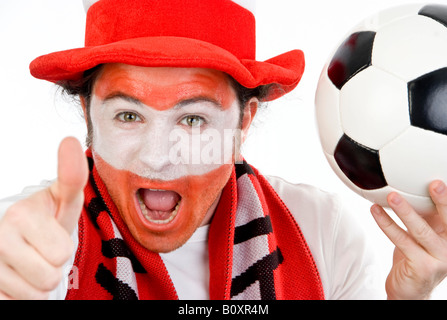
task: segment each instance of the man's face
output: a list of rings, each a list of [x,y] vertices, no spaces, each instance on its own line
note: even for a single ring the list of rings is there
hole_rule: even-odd
[[[135,239],[148,249],[157,252],[169,252],[183,245],[197,228],[208,221],[218,203],[221,192],[231,175],[235,154],[239,147],[240,127],[240,109],[235,93],[226,76],[221,72],[205,69],[161,68],[148,68],[117,64],[108,64],[103,68],[94,85],[90,108],[93,136],[92,150],[97,169],[121,215]],[[248,130],[248,125],[243,125],[244,130]]]

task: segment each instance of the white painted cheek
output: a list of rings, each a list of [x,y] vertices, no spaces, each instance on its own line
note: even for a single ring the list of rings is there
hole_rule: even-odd
[[[227,129],[219,130],[214,128],[205,130],[201,135],[201,142],[200,149],[196,152],[200,154],[201,164],[206,165],[214,165],[231,164],[233,160],[233,155],[237,152],[236,147],[238,145],[235,140],[239,135],[239,129]]]
[[[141,148],[140,141],[135,138],[139,136],[134,132],[122,130],[118,130],[114,125],[110,115],[104,112],[104,107],[95,104],[94,98],[92,101],[91,118],[93,125],[93,141],[92,148],[102,159],[115,168],[121,170],[126,170]]]
[[[228,110],[223,111],[222,125],[219,129],[221,133],[222,137],[222,145],[223,163],[231,163],[239,154],[240,150],[241,132],[239,124],[240,116],[240,111],[239,102],[236,100]]]
[[[170,133],[169,139],[171,144],[169,152],[169,158],[178,177],[190,175],[203,175],[219,167],[223,164],[222,157],[221,135],[219,131],[215,129],[208,129],[200,131],[200,129],[186,130],[182,128],[177,128]]]
[[[240,140],[240,131],[238,127],[239,121],[239,108],[237,102],[230,110],[221,111],[213,118],[212,125],[208,126],[204,129],[200,128],[196,128],[189,130],[178,128],[170,132],[169,140],[172,144],[169,157],[171,162],[177,166],[179,172],[191,175],[199,175],[207,173],[225,164],[232,164],[235,153],[239,153],[239,144],[236,142]]]

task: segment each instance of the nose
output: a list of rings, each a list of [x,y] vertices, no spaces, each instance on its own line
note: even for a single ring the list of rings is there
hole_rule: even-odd
[[[144,135],[143,140],[142,147],[139,154],[140,160],[147,170],[157,173],[162,172],[168,169],[171,164],[170,158],[169,157],[170,143],[168,138],[169,134],[163,126],[159,125],[154,125],[147,129]]]

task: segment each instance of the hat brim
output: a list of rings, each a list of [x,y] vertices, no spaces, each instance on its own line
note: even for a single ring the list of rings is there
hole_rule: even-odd
[[[271,91],[265,100],[270,101],[278,98],[294,89],[301,79],[305,67],[304,54],[299,50],[293,50],[263,62],[247,59],[240,60],[228,51],[207,42],[187,38],[175,37],[149,37],[124,40],[100,46],[80,48],[57,52],[38,57],[30,65],[30,72],[36,78],[50,81],[55,83],[66,80],[79,80],[82,76],[83,72],[100,64],[109,63],[122,63],[146,67],[163,67],[206,68],[218,70],[229,74],[242,85],[248,88],[254,88],[262,85],[273,84]]]

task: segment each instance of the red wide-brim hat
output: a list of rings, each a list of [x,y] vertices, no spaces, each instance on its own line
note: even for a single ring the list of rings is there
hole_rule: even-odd
[[[30,63],[31,74],[37,78],[55,82],[80,79],[85,71],[103,63],[119,63],[147,67],[174,67],[215,69],[229,74],[242,85],[248,88],[253,88],[263,85],[274,84],[265,100],[273,100],[293,90],[301,79],[305,65],[303,52],[299,50],[293,50],[263,62],[256,60],[255,18],[250,11],[229,0],[100,0],[92,5],[87,12],[85,47],[57,52],[39,57]]]

